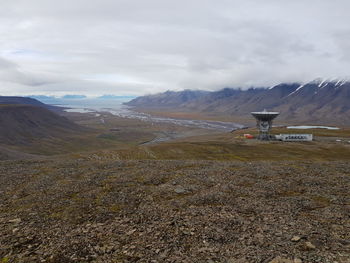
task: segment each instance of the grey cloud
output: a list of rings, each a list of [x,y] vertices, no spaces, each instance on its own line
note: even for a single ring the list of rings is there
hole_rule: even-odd
[[[0,57],[0,78],[1,82],[6,82],[17,83],[17,84],[26,86],[31,87],[46,85],[50,84],[56,81],[54,78],[46,75],[39,75],[34,73],[28,72],[23,71],[17,64],[9,60]],[[6,85],[3,85],[5,90],[7,89]]]
[[[252,86],[272,85],[285,81],[305,81],[318,77],[349,76],[350,56],[349,41],[350,19],[347,11],[350,7],[350,2],[346,0],[311,0],[307,1],[255,0],[240,1],[236,0],[177,0],[149,0],[145,1],[127,0],[57,0],[3,0],[0,12],[0,57],[0,94],[6,94],[11,81],[12,91],[24,94],[33,93],[57,94],[62,93],[80,93],[95,95],[100,93],[119,94],[142,94],[173,89],[178,90],[186,88],[214,90],[227,86],[246,88]]]
[[[14,63],[6,59],[4,59],[0,57],[0,70],[16,69],[17,69],[18,66]]]

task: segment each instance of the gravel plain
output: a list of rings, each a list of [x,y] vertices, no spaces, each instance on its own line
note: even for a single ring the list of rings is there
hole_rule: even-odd
[[[0,161],[0,262],[177,262],[241,262],[299,263],[304,262],[350,262],[350,163],[346,161],[318,162],[304,161],[272,161],[238,162],[163,160],[128,160],[98,159],[90,158],[61,158],[41,160],[11,161]]]

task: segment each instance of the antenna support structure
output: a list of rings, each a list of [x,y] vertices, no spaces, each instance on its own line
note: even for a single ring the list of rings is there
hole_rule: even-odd
[[[269,133],[272,127],[272,121],[281,113],[277,112],[269,112],[265,110],[264,111],[258,112],[251,112],[251,113],[256,120],[257,122],[257,127],[259,131],[259,134],[258,139],[261,140],[270,140],[273,138],[272,137]]]

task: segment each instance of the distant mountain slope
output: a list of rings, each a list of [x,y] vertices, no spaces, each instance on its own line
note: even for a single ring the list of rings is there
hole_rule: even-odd
[[[188,100],[182,100],[183,95],[189,93],[189,91],[177,92],[168,92],[149,96],[139,97],[126,104],[142,108],[164,108],[173,109],[177,111],[193,111],[207,113],[214,113],[244,117],[250,117],[250,111],[258,111],[263,109],[282,112],[278,120],[284,120],[296,123],[333,124],[337,124],[350,125],[350,82],[340,80],[332,81],[327,81],[318,79],[304,84],[294,83],[283,83],[270,88],[253,88],[246,90],[227,88],[214,92],[205,92],[195,91],[201,95]]]
[[[132,106],[153,107],[155,106],[158,107],[176,107],[184,103],[189,103],[189,102],[200,98],[210,93],[206,91],[185,90],[180,92],[169,91],[162,93],[151,95],[138,97],[125,104]]]
[[[85,128],[81,127],[65,118],[45,108],[31,105],[1,104],[0,107],[0,144],[13,145],[24,145],[36,140],[46,138],[53,138],[58,137],[62,138],[70,134],[82,132]]]
[[[30,105],[42,107],[48,109],[55,111],[60,111],[62,108],[46,104],[34,98],[27,97],[9,96],[0,96],[0,104],[15,104]]]

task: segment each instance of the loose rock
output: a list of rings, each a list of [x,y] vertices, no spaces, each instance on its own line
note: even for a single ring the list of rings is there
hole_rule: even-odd
[[[296,242],[300,241],[301,237],[297,236],[293,236],[293,239],[292,237],[291,241]]]

